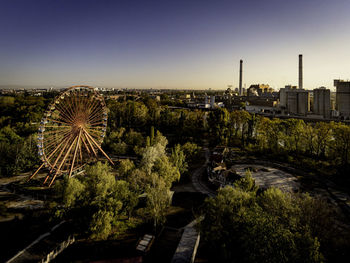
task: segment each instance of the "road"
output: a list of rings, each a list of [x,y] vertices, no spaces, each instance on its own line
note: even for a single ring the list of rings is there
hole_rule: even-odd
[[[205,161],[203,165],[194,171],[191,178],[193,187],[195,188],[197,192],[200,192],[211,197],[214,197],[216,194],[216,192],[209,188],[206,184],[202,179],[202,176],[207,167],[209,163],[209,160],[210,152],[207,146],[202,149],[205,151]]]

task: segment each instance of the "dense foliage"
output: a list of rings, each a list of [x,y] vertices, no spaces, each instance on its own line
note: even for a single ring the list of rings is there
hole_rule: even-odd
[[[293,157],[300,160],[309,158],[310,162],[317,161],[325,161],[325,165],[330,164],[338,169],[338,166],[344,167],[349,170],[350,158],[350,126],[343,123],[328,122],[306,123],[300,119],[272,119],[261,116],[252,115],[245,111],[235,111],[229,112],[225,109],[218,109],[209,113],[208,120],[208,129],[210,141],[212,145],[239,146],[256,152],[274,154],[277,159],[284,156],[290,157],[283,161],[291,161]]]
[[[324,262],[324,256],[333,253],[332,248],[337,239],[341,239],[340,231],[336,229],[332,211],[326,202],[313,198],[307,194],[300,194],[286,193],[274,188],[269,189],[259,194],[252,179],[248,176],[235,184],[234,188],[230,186],[220,189],[217,197],[205,200],[204,217],[200,224],[201,235],[208,248],[208,255],[212,255],[215,262]]]
[[[10,176],[19,172],[26,171],[33,168],[38,162],[35,131],[36,132],[43,113],[47,104],[47,100],[42,97],[35,97],[27,95],[22,95],[13,97],[7,96],[0,97],[0,176]]]
[[[180,176],[180,170],[184,165],[183,153],[181,149],[176,148],[172,151],[177,153],[180,159],[175,156],[169,157],[166,153],[167,140],[158,131],[152,144],[141,149],[142,155],[140,164],[136,165],[131,161],[127,159],[121,162],[117,170],[118,174],[113,174],[110,167],[106,164],[99,163],[86,167],[86,174],[74,178],[66,179],[56,184],[56,188],[60,201],[64,205],[64,209],[59,209],[56,214],[62,217],[74,218],[78,225],[93,238],[100,239],[106,239],[112,234],[116,235],[121,233],[126,229],[132,226],[132,222],[137,222],[139,218],[152,222],[156,232],[165,221],[166,212],[170,204],[170,189],[173,182],[179,180]],[[143,196],[146,200],[145,205],[138,205]]]

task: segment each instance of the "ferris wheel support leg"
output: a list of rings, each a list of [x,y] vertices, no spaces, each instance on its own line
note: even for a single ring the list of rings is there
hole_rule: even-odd
[[[76,140],[75,138],[72,144],[71,144],[66,153],[64,156],[64,157],[59,166],[49,185],[49,187],[52,185],[56,177],[60,171],[61,168],[70,152],[74,143]]]
[[[89,145],[90,145],[91,149],[97,158],[97,154],[94,148],[91,143],[89,137],[90,139],[90,136],[85,130],[84,128],[84,133],[86,140],[87,140]]]
[[[86,134],[92,141],[103,154],[111,163],[113,166],[114,164],[114,163],[109,157],[102,149],[94,139],[86,132]]]
[[[71,176],[73,169],[75,161],[78,148],[81,135],[81,131],[82,132],[80,129],[79,134],[79,135],[77,140],[75,149],[73,158],[72,163],[70,169],[69,177],[71,177]]]
[[[45,184],[49,178],[50,176],[51,175],[47,175],[43,183],[44,186]]]
[[[30,176],[28,180],[28,181],[32,179],[40,170],[44,165],[46,163],[42,163],[38,169],[33,173],[34,174]]]
[[[89,154],[91,153],[87,145],[83,136],[82,135],[82,140],[85,147]]]

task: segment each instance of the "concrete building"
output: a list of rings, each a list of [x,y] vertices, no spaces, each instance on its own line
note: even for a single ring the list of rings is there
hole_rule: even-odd
[[[305,117],[310,110],[310,99],[309,92],[306,90],[302,89],[292,89],[286,91],[287,103],[287,107],[286,107],[289,114],[300,115],[304,115]]]
[[[331,111],[330,102],[330,90],[325,88],[326,87],[321,87],[317,89],[314,89],[313,92],[313,113],[317,115],[321,115],[325,118],[330,118],[330,109]]]
[[[334,80],[334,85],[336,88],[336,108],[339,112],[339,116],[347,119],[350,118],[350,81],[336,80]]]
[[[285,108],[287,108],[287,99],[288,101],[287,95],[287,91],[292,90],[294,90],[298,88],[295,86],[290,85],[286,85],[285,88],[281,88],[279,92],[280,102],[280,107]]]

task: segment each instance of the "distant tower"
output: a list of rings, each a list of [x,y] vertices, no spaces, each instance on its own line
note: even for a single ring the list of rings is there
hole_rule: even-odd
[[[242,86],[242,76],[243,64],[243,60],[240,60],[240,67],[239,82],[239,95],[241,96],[243,95]]]
[[[299,80],[298,87],[299,89],[303,89],[303,67],[302,54],[299,54]]]
[[[215,95],[212,95],[210,98],[210,104],[211,108],[214,108],[215,106]]]

